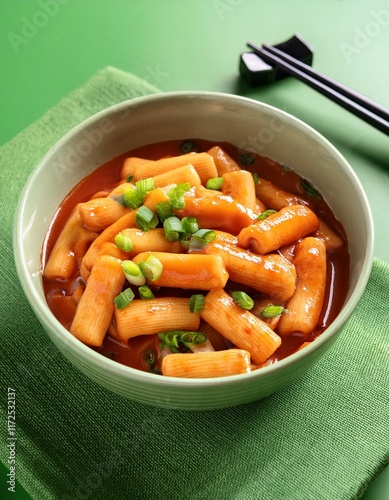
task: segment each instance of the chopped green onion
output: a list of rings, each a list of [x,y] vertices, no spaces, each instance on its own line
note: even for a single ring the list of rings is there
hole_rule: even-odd
[[[146,261],[140,262],[139,266],[144,276],[151,281],[158,280],[162,274],[163,270],[163,266],[161,261],[151,254],[147,257]]]
[[[122,292],[114,298],[114,300],[115,304],[118,309],[122,309],[129,305],[134,298],[135,297],[134,293],[131,288],[128,288]]]
[[[184,193],[190,189],[190,184],[188,183],[181,183],[171,189],[169,193],[169,198],[171,207],[174,209],[182,209],[185,207],[184,194]]]
[[[213,178],[210,178],[206,183],[206,187],[207,189],[216,190],[220,190],[221,186],[222,187],[224,180],[224,178],[222,177],[217,177]]]
[[[174,216],[165,219],[163,223],[164,232],[165,236],[168,241],[177,241],[179,238],[179,234],[183,231],[181,221],[178,217]]]
[[[191,332],[189,331],[184,333],[180,336],[179,341],[185,344],[200,344],[204,343],[207,339],[207,337],[201,332]]]
[[[183,193],[175,191],[175,187],[169,194],[170,204],[172,208],[177,209],[179,210],[184,208],[185,207],[185,203]]]
[[[144,359],[148,365],[154,365],[154,364],[156,360],[156,354],[153,349],[148,349],[143,353]]]
[[[134,209],[140,207],[144,201],[140,198],[139,198],[138,194],[135,188],[129,188],[123,193],[123,198],[125,205],[129,207]]]
[[[189,244],[189,250],[202,250],[217,237],[215,231],[207,229],[201,229],[192,234]]]
[[[192,235],[191,233],[183,232],[181,233],[179,233],[179,241],[181,245],[185,250],[189,250],[190,240]]]
[[[167,201],[163,201],[156,204],[156,206],[157,214],[161,222],[163,223],[166,218],[173,216],[173,213],[172,208],[168,202]]]
[[[131,187],[125,190],[123,196],[124,204],[129,207],[134,209],[140,207],[142,204],[146,195],[155,188],[153,178],[148,178],[137,181],[135,187]]]
[[[142,179],[136,182],[136,189],[138,197],[143,201],[147,194],[151,191],[155,189],[155,187],[154,182],[152,178],[145,178],[147,179]]]
[[[195,294],[190,297],[189,302],[189,307],[191,312],[193,313],[197,313],[203,310],[205,305],[205,301],[204,296],[203,294]]]
[[[166,347],[170,349],[173,353],[183,352],[187,352],[191,344],[201,344],[207,341],[207,337],[201,332],[186,331],[180,330],[173,330],[175,331],[162,332],[158,333],[159,340],[161,341],[161,350]]]
[[[184,193],[188,191],[191,187],[190,183],[186,182],[182,183],[179,183],[175,188],[176,190],[181,191]]]
[[[192,234],[198,231],[199,229],[198,221],[196,217],[189,216],[187,217],[182,217],[181,222],[182,228],[185,233],[190,233]]]
[[[180,146],[180,150],[183,154],[187,154],[191,152],[194,152],[198,150],[198,147],[196,143],[192,141],[188,140],[184,141],[183,141]]]
[[[133,180],[133,175],[131,174],[127,176],[126,181],[127,183],[131,183]]]
[[[300,185],[303,189],[305,194],[316,198],[320,198],[321,196],[319,192],[310,185],[308,181],[304,180],[300,182]]]
[[[232,291],[231,295],[235,302],[241,307],[246,310],[250,310],[252,309],[254,305],[254,301],[253,300],[249,295],[242,291]]]
[[[256,172],[252,172],[253,180],[254,180],[254,184],[257,185],[259,182],[259,177],[257,173]]]
[[[259,315],[265,318],[273,318],[277,316],[282,314],[285,310],[284,307],[277,305],[269,305],[263,309]]]
[[[258,220],[262,220],[267,218],[269,216],[277,212],[278,211],[270,209],[261,213],[257,218]]]
[[[153,212],[147,207],[143,205],[137,211],[135,215],[135,223],[138,228],[145,232],[152,228],[155,228],[158,224],[159,221],[157,215]]]
[[[154,296],[154,295],[150,288],[146,285],[143,285],[138,288],[138,290],[139,294],[142,299],[149,300],[155,297]]]
[[[130,260],[126,260],[122,262],[122,268],[128,282],[136,286],[141,286],[145,284],[145,277],[140,267],[134,262]]]
[[[118,248],[127,252],[129,252],[133,249],[133,244],[131,240],[128,236],[123,235],[121,231],[115,237],[114,242],[115,240],[115,243]]]
[[[254,162],[254,158],[251,154],[247,153],[245,153],[240,156],[240,160],[239,161],[245,166],[249,166],[253,164]]]
[[[175,353],[179,352],[179,345],[178,340],[182,332],[183,331],[172,331],[170,332],[164,332],[158,333],[158,336],[161,342],[161,351],[164,347],[168,347],[173,353]]]
[[[193,236],[196,237],[201,238],[207,242],[208,243],[212,242],[216,237],[216,235],[215,231],[208,229],[199,229],[199,230],[194,233],[193,232],[192,238]]]

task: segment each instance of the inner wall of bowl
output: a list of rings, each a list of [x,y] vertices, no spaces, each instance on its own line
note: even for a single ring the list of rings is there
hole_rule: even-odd
[[[42,242],[54,214],[62,200],[75,184],[101,164],[127,150],[150,143],[174,139],[201,138],[217,141],[225,141],[289,165],[325,194],[326,199],[344,226],[349,239],[351,262],[350,294],[357,283],[366,257],[366,249],[370,228],[366,212],[364,195],[354,174],[343,158],[325,139],[301,122],[281,111],[249,99],[221,94],[173,93],[135,99],[106,110],[86,121],[63,138],[46,157],[31,179],[35,196],[25,199],[20,224],[24,228],[23,249],[38,294],[44,299],[39,274]],[[340,171],[340,164],[346,168]]]

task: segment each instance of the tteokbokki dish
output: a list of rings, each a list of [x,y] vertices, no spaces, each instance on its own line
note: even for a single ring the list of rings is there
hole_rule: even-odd
[[[344,230],[319,192],[308,182],[287,166],[228,144],[195,139],[185,141],[177,140],[143,146],[111,160],[83,179],[62,202],[51,224],[43,246],[42,261],[43,284],[48,304],[53,314],[76,338],[101,354],[127,366],[165,376],[203,378],[246,373],[279,361],[313,342],[333,321],[343,305],[348,285],[349,263],[347,240]]]

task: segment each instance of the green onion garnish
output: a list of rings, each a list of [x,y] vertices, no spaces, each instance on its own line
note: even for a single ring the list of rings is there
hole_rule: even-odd
[[[184,249],[188,251],[189,250],[190,240],[192,236],[192,234],[191,233],[183,232],[181,233],[179,233],[179,241],[181,245]]]
[[[122,292],[114,298],[114,300],[115,304],[118,309],[122,309],[129,305],[134,298],[135,297],[134,293],[131,288],[128,288]]]
[[[161,351],[164,347],[168,347],[172,352],[179,352],[179,339],[180,335],[184,332],[180,331],[173,331],[169,332],[164,332],[158,333],[158,336],[161,342]]]
[[[154,296],[154,295],[150,288],[146,285],[143,285],[138,288],[138,290],[139,294],[142,299],[149,300],[155,297]]]
[[[182,209],[185,207],[184,194],[184,193],[190,189],[190,184],[188,183],[181,183],[176,186],[170,190],[169,195],[170,204],[173,209]]]
[[[181,221],[178,217],[172,216],[174,217],[169,217],[164,220],[163,224],[164,232],[165,236],[168,241],[177,241],[179,238],[179,234],[183,231]]]
[[[183,182],[185,183],[180,183],[174,188],[172,189],[175,189],[184,193],[190,189],[191,187],[189,183],[187,182]]]
[[[136,189],[138,197],[143,201],[147,194],[151,191],[155,189],[155,187],[154,182],[152,178],[145,178],[147,179],[142,179],[136,182]]]
[[[231,295],[235,302],[242,308],[246,310],[251,310],[254,306],[254,302],[252,298],[249,295],[242,291],[232,291]]]
[[[253,164],[254,162],[254,158],[251,154],[247,153],[245,153],[241,155],[239,161],[245,166],[249,166]]]
[[[157,334],[161,342],[161,350],[166,347],[170,349],[173,353],[182,352],[187,352],[190,348],[190,344],[201,344],[207,341],[207,337],[201,332],[197,332],[178,330],[174,330],[176,331],[162,332]]]
[[[146,261],[140,262],[139,266],[144,276],[151,281],[158,280],[162,274],[163,270],[163,266],[161,261],[151,254],[147,257]]]
[[[259,182],[259,177],[257,173],[256,172],[252,172],[253,180],[255,185],[257,185]]]
[[[179,341],[185,344],[200,344],[204,343],[207,339],[207,337],[201,332],[191,332],[189,331],[184,333],[180,336]]]
[[[189,307],[191,312],[193,313],[197,313],[203,310],[205,305],[205,301],[204,296],[203,294],[195,294],[190,297],[189,302]]]
[[[151,349],[147,349],[144,353],[144,358],[146,362],[148,365],[152,365],[155,363],[156,359],[156,353]]]
[[[261,316],[265,318],[273,318],[277,316],[282,314],[285,310],[284,307],[277,305],[269,305],[263,309],[260,313],[260,317]]]
[[[126,181],[127,183],[131,183],[133,180],[133,175],[131,174],[127,176]]]
[[[115,236],[114,242],[115,240],[115,243],[118,248],[127,252],[131,251],[133,247],[133,243],[129,237],[124,235],[120,232]]]
[[[206,183],[206,187],[207,189],[216,190],[220,190],[221,186],[222,187],[224,180],[224,178],[222,177],[217,177],[213,178],[210,178]]]
[[[172,208],[177,209],[182,209],[185,207],[185,203],[183,193],[180,193],[176,191],[172,191],[176,188],[172,188],[174,189],[169,193],[170,204]]]
[[[134,209],[141,206],[143,202],[143,200],[139,197],[136,189],[134,188],[129,188],[124,192],[123,196],[123,200],[126,206],[130,207],[130,208]]]
[[[192,234],[198,231],[199,229],[198,221],[196,217],[188,216],[189,217],[184,217],[181,219],[181,223],[183,232]]]
[[[128,282],[132,284],[137,286],[141,286],[145,284],[145,277],[140,267],[134,262],[130,260],[126,260],[122,262],[122,268]]]
[[[217,237],[215,231],[207,229],[201,229],[193,233],[189,243],[189,250],[202,250]]]
[[[180,150],[183,154],[187,154],[191,152],[197,151],[198,147],[196,143],[192,141],[188,140],[184,141],[183,141],[180,146]]]
[[[159,221],[158,216],[147,207],[143,205],[137,211],[135,215],[135,223],[138,228],[145,232],[152,228],[154,228],[158,225]]]
[[[257,218],[258,220],[262,220],[267,218],[269,216],[277,212],[276,211],[276,210],[269,209],[261,213]]]
[[[167,201],[163,201],[156,204],[157,215],[163,224],[164,220],[173,215],[173,213],[172,209],[170,205]]]
[[[199,229],[199,230],[194,233],[193,233],[192,237],[202,238],[204,240],[208,243],[212,242],[216,237],[216,235],[215,231],[208,229]]]
[[[309,184],[308,181],[304,180],[300,182],[300,185],[303,189],[305,194],[312,197],[319,198],[321,197],[320,193]]]

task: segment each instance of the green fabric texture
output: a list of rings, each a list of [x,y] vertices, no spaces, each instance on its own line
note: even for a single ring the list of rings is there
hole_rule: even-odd
[[[72,366],[52,344],[35,317],[18,283],[12,252],[12,229],[14,212],[19,194],[30,173],[49,147],[75,124],[105,107],[132,97],[159,91],[146,82],[112,67],[103,69],[32,125],[0,149],[1,221],[1,337],[1,422],[7,422],[6,387],[16,389],[16,435],[17,479],[34,499],[233,499],[246,500],[257,499],[326,500],[358,498],[388,462],[389,434],[388,418],[389,346],[388,339],[389,299],[389,265],[376,259],[366,291],[336,343],[316,365],[289,387],[263,400],[230,409],[193,413],[154,408],[127,401],[96,385]],[[1,446],[1,459],[5,465],[8,460],[8,447]]]

